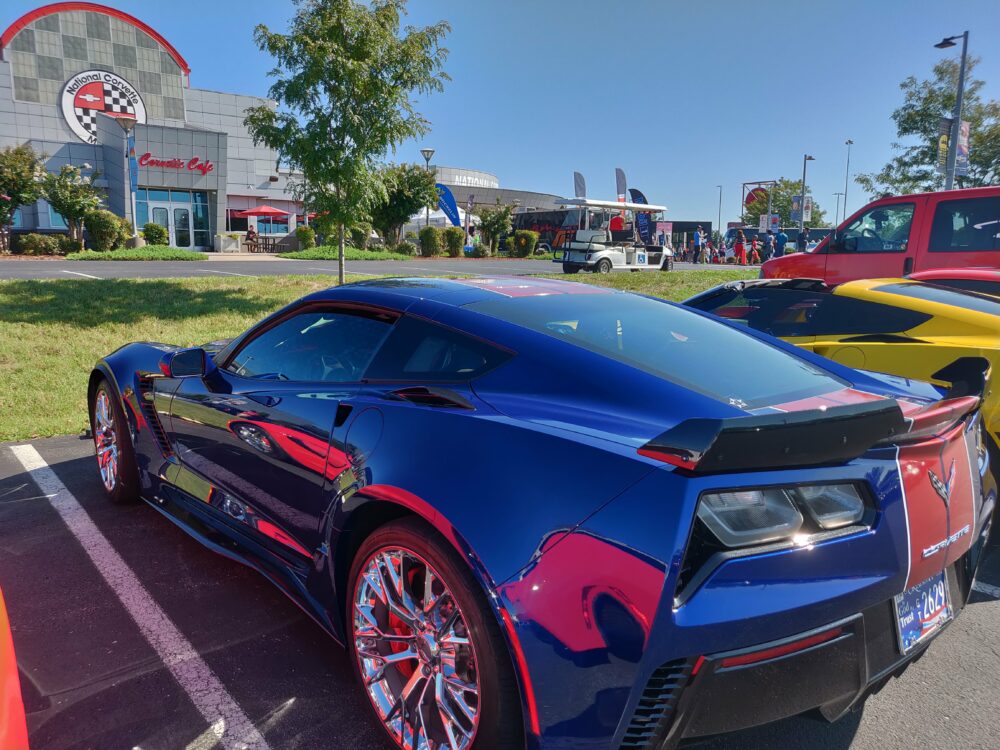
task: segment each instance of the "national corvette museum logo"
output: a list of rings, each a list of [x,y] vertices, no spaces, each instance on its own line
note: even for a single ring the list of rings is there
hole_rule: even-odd
[[[94,145],[97,141],[97,118],[102,115],[133,118],[139,123],[146,123],[146,110],[143,100],[133,85],[116,74],[101,70],[91,70],[76,74],[65,85],[60,96],[61,109],[70,128],[81,140]]]

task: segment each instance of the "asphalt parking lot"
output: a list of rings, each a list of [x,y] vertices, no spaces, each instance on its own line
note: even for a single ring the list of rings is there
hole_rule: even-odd
[[[191,261],[102,261],[86,262],[59,260],[12,260],[0,263],[0,279],[155,278],[229,276],[233,277],[248,276],[337,274],[337,263],[333,261],[309,261],[268,258],[264,260],[207,260],[203,263]],[[493,259],[473,260],[423,259],[410,261],[347,261],[347,273],[360,275],[425,276],[462,274],[474,275],[523,275],[561,272],[561,266],[547,261]],[[705,264],[675,263],[676,270],[705,269]],[[707,267],[717,269],[725,267],[716,265]]]
[[[114,507],[103,496],[89,440],[74,436],[35,441],[31,450],[0,444],[0,580],[10,615],[33,750],[74,750],[115,748],[209,750],[217,747],[387,749],[368,713],[342,650],[278,591],[252,570],[209,552],[148,506]],[[940,636],[927,655],[855,713],[833,726],[801,717],[698,744],[711,750],[796,747],[837,749],[994,748],[1000,746],[996,709],[1000,704],[1000,545],[994,542],[981,572],[977,590],[962,616]],[[31,474],[22,462],[36,451],[40,458]]]

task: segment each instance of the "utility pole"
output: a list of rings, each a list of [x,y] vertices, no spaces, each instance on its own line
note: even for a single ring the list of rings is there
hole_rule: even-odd
[[[435,149],[429,148],[424,148],[419,151],[425,160],[425,167],[428,172],[430,172],[430,161],[435,152]],[[430,207],[427,205],[425,215],[425,226],[429,226],[429,217]]]
[[[847,209],[847,200],[850,171],[850,165],[851,147],[854,143],[852,139],[848,139],[844,142],[847,147],[847,156],[845,174],[845,189],[843,195],[844,219],[846,219]]]
[[[835,216],[834,227],[839,226],[840,222],[840,200],[842,195],[846,197],[844,193],[840,192],[835,192],[834,194],[837,200],[835,212]],[[845,205],[845,219],[846,217],[846,203]]]
[[[805,222],[806,187],[806,179],[807,161],[815,160],[813,156],[805,154],[803,160],[803,167],[800,203],[800,219],[799,232],[800,238],[804,234]]]
[[[721,245],[723,234],[721,228],[721,221],[722,199],[722,185],[716,185],[719,191],[718,210],[718,222],[717,229],[719,237],[719,242]]]

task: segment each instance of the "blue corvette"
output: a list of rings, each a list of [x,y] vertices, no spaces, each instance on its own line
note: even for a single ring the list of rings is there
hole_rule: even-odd
[[[779,341],[663,301],[564,281],[503,279],[383,279],[323,290],[280,310],[232,341],[188,349],[154,343],[131,343],[97,362],[87,393],[101,479],[113,502],[143,499],[208,547],[260,570],[347,649],[375,715],[395,743],[404,748],[673,748],[681,739],[731,731],[815,709],[834,721],[902,671],[964,607],[988,532],[997,492],[982,443],[978,409],[988,375],[981,360],[959,360],[941,376],[948,389],[848,369]]]

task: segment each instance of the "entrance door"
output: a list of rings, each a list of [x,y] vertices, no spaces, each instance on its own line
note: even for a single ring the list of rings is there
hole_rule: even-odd
[[[173,245],[180,248],[190,248],[192,244],[190,209],[186,207],[175,207],[173,209]]]
[[[168,244],[173,247],[184,248],[192,248],[192,237],[191,214],[190,206],[179,206],[175,204],[165,203],[159,204],[150,202],[149,207],[150,220],[168,230]]]

